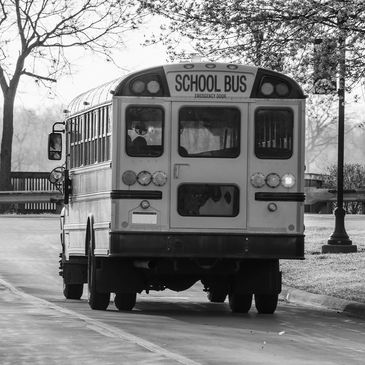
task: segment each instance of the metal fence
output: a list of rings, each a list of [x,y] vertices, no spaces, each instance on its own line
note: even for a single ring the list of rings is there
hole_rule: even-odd
[[[11,172],[11,182],[13,191],[18,191],[25,192],[23,191],[34,192],[38,191],[41,192],[48,192],[57,191],[56,187],[50,183],[49,179],[49,172]],[[58,202],[29,202],[25,203],[24,202],[20,203],[13,203],[11,209],[11,210],[21,214],[34,213],[58,213],[60,210],[62,205]]]

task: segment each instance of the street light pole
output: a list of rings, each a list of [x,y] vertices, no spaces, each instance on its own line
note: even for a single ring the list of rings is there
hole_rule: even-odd
[[[357,246],[352,244],[352,242],[346,232],[344,219],[346,213],[343,204],[343,178],[344,156],[344,134],[345,112],[345,82],[346,60],[346,32],[343,27],[346,17],[339,13],[338,20],[338,25],[340,30],[339,41],[339,80],[338,95],[339,99],[338,118],[338,154],[337,177],[337,207],[335,210],[335,227],[334,231],[328,240],[328,244],[322,246],[322,253],[344,253],[357,252]]]

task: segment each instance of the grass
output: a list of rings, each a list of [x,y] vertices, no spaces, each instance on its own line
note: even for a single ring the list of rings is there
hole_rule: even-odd
[[[322,245],[327,244],[327,240],[334,230],[334,216],[330,215],[323,215],[307,214],[305,218],[306,231],[305,232],[305,261],[281,260],[281,269],[283,273],[283,284],[295,288],[301,289],[312,293],[329,295],[344,299],[365,303],[365,215],[347,215],[345,219],[345,227],[348,235],[354,245],[357,245],[357,253],[345,254],[321,254]]]

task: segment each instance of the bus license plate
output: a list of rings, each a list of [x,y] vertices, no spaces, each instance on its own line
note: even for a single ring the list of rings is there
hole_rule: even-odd
[[[152,213],[146,212],[133,212],[132,217],[132,224],[157,224],[157,213],[150,212]]]

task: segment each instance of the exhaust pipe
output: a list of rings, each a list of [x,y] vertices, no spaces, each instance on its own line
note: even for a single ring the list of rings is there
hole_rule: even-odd
[[[148,260],[134,260],[133,263],[134,267],[144,269],[150,269],[148,270],[155,268],[156,265],[155,262]]]

